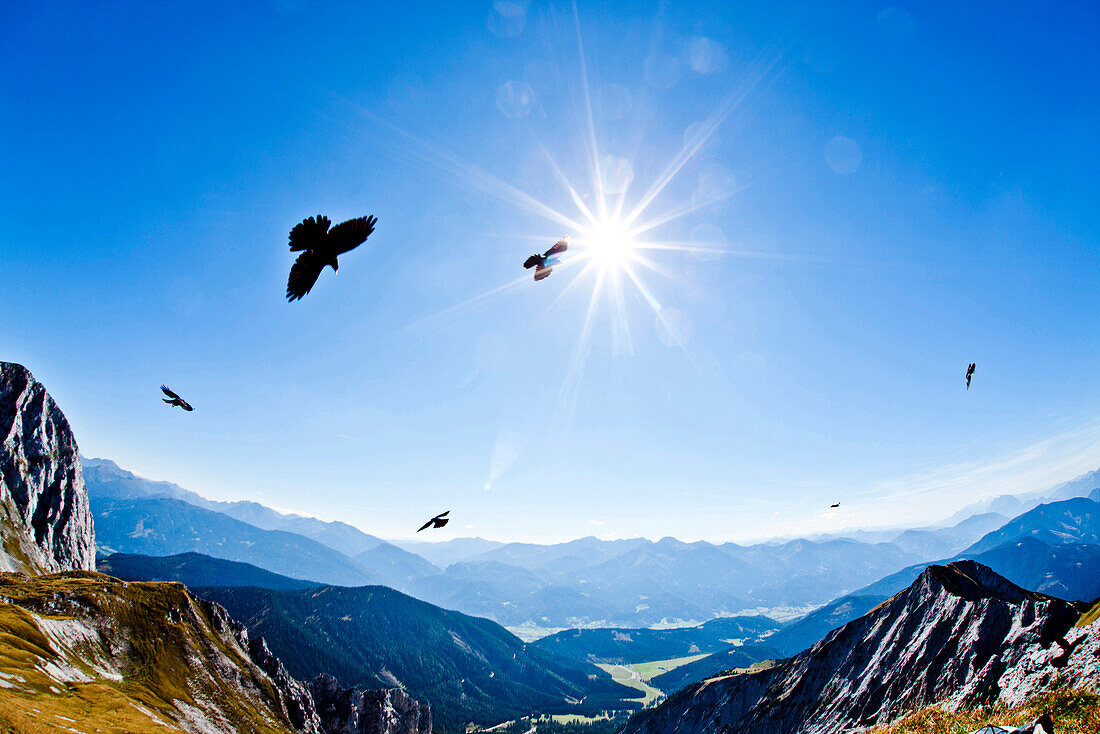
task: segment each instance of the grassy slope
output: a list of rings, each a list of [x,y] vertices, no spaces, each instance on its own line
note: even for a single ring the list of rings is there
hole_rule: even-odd
[[[957,712],[949,712],[933,707],[924,709],[888,726],[869,730],[866,734],[967,734],[986,724],[995,724],[1003,726],[1020,726],[1030,722],[1042,714],[1050,714],[1057,734],[1095,734],[1100,731],[1100,696],[1084,691],[1065,690],[1038,694],[1019,707],[995,706]]]
[[[184,718],[203,719],[223,729],[260,734],[288,734],[293,731],[281,710],[277,694],[269,680],[253,666],[229,635],[215,631],[217,624],[206,605],[198,603],[178,584],[124,583],[103,575],[80,572],[28,578],[7,573],[0,581],[0,731],[30,734],[61,731],[76,724],[80,730],[118,733],[187,731],[177,723]]]

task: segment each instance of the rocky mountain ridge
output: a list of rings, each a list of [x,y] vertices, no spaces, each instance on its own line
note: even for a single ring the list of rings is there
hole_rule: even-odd
[[[1074,631],[1086,606],[1023,590],[975,561],[961,561],[945,566],[929,566],[910,587],[859,618],[834,631],[807,651],[763,671],[711,678],[685,688],[656,708],[633,716],[623,734],[702,734],[706,732],[752,731],[758,734],[809,734],[885,724],[908,711],[935,703],[951,707],[985,703],[1020,695],[1052,682],[1099,689],[1096,655],[1100,629],[1096,624]]]

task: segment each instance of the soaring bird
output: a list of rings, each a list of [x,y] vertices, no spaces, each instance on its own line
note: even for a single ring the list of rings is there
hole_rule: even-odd
[[[837,503],[832,504],[831,503],[830,508],[836,508],[840,506],[840,504],[838,501]]]
[[[976,365],[975,363],[970,363],[967,370],[966,375],[966,387],[968,391],[970,386],[972,377],[975,371]]]
[[[171,406],[179,407],[188,412],[193,411],[193,407],[166,386],[162,385],[161,390],[168,397],[163,401]]]
[[[434,529],[442,528],[449,522],[449,518],[445,517],[449,514],[449,510],[442,513],[431,519],[419,528],[417,532],[419,532],[430,527]]]
[[[558,264],[561,260],[556,256],[567,250],[570,242],[570,236],[564,236],[547,251],[541,255],[537,253],[528,257],[524,263],[524,268],[529,269],[535,267],[534,281],[539,281],[549,276],[552,271],[554,265]]]
[[[338,273],[338,257],[362,244],[372,233],[377,220],[374,216],[362,217],[346,221],[329,229],[331,222],[326,216],[318,215],[304,220],[293,228],[289,235],[289,244],[291,252],[302,251],[290,271],[286,296],[288,301],[300,299],[310,291],[325,266],[330,266]]]

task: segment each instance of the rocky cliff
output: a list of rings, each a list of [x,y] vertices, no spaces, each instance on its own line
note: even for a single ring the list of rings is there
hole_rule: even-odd
[[[30,573],[47,573],[70,570],[94,570],[95,544],[89,505],[82,478],[78,448],[66,419],[58,406],[26,368],[14,363],[0,362],[0,474],[2,481],[0,492],[0,571],[20,571]]]
[[[326,734],[432,734],[432,720],[430,708],[417,702],[401,689],[360,690],[340,688],[335,678],[322,673],[308,684]]]
[[[1084,606],[1020,589],[978,562],[962,561],[945,566],[931,566],[909,587],[860,618],[832,632],[808,650],[765,671],[716,677],[687,687],[655,709],[638,713],[628,724],[623,734],[694,734],[751,731],[755,734],[815,734],[885,724],[916,708],[938,703],[950,708],[1024,696],[1049,684],[1100,688],[1097,657],[1100,628],[1075,628]]]

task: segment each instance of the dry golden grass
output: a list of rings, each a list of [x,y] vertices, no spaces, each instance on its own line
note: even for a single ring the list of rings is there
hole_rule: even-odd
[[[1044,713],[1051,716],[1057,734],[1097,734],[1100,730],[1100,696],[1083,690],[1065,690],[1038,694],[1018,707],[999,705],[952,713],[933,707],[914,713],[889,726],[869,730],[866,734],[967,734],[986,724],[994,724],[1002,726],[1018,726],[1028,723]]]

